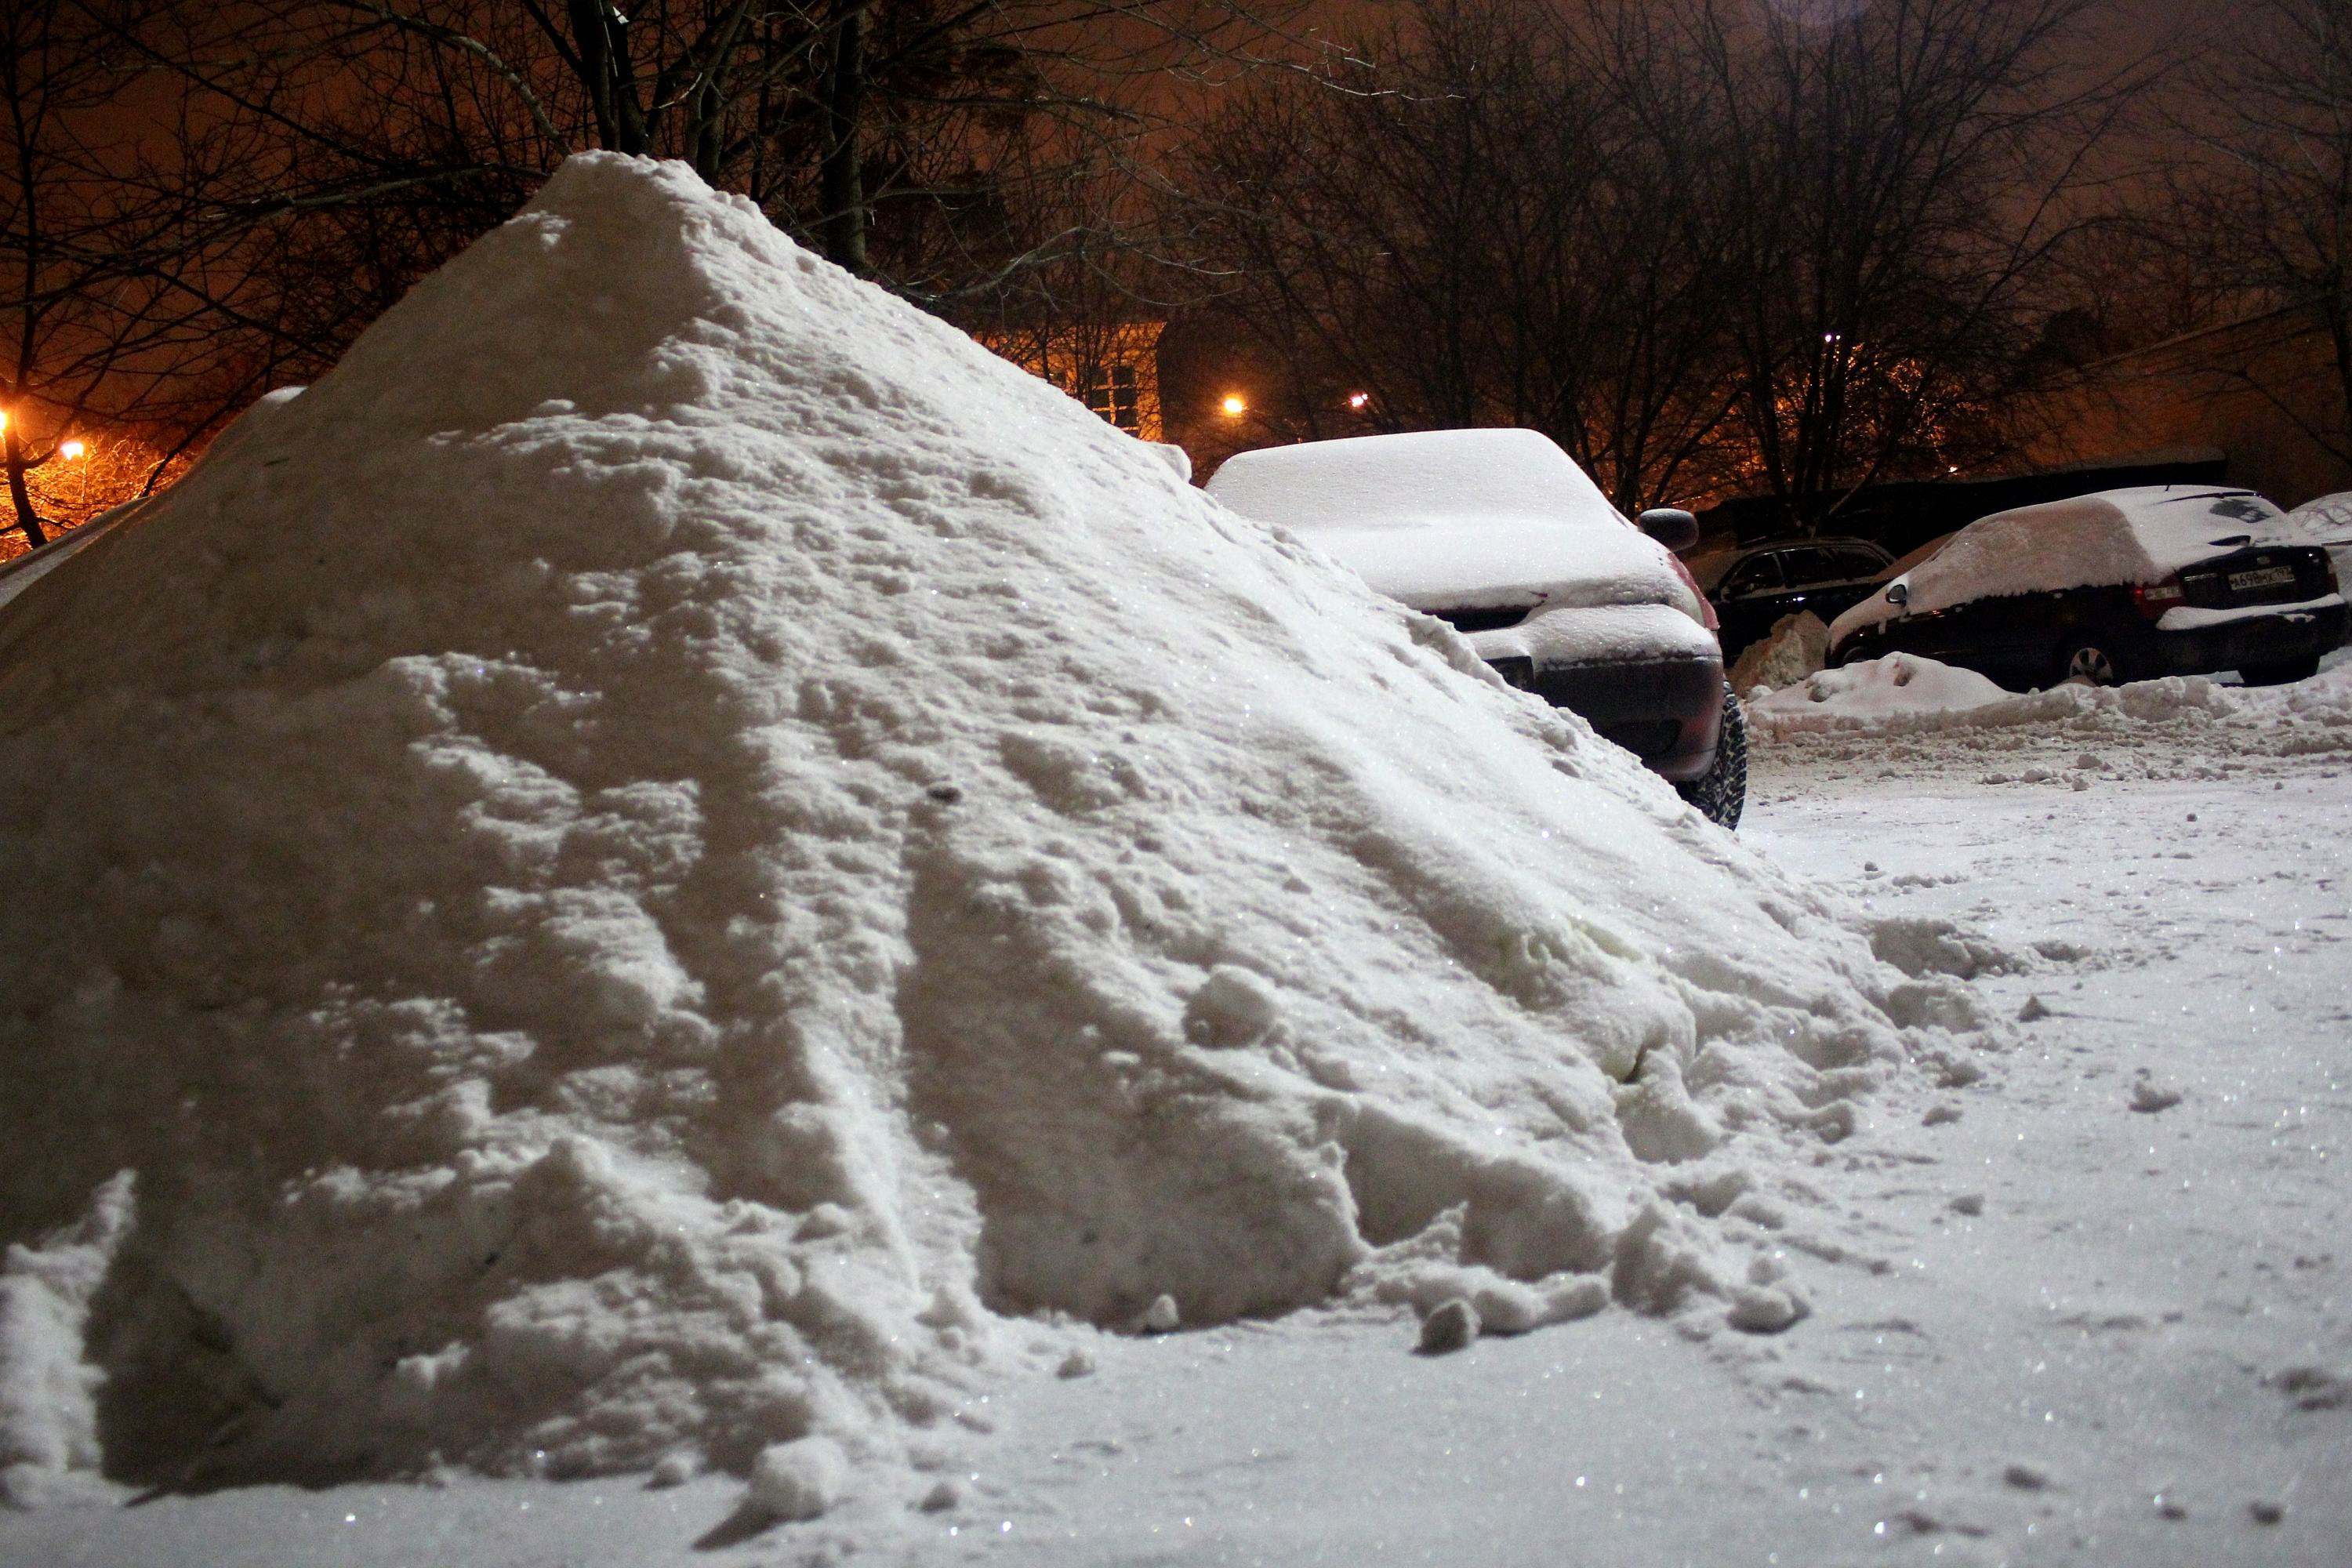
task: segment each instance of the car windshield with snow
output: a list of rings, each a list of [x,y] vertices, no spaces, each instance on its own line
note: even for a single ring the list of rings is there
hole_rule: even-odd
[[[1524,429],[1465,429],[1338,439],[1244,452],[1226,461],[1207,489],[1240,514],[1287,528],[1360,574],[1376,590],[1454,626],[1506,681],[1582,715],[1601,734],[1633,752],[1715,821],[1736,826],[1745,795],[1745,723],[1727,690],[1712,610],[1668,545],[1696,537],[1689,514],[1661,508],[1638,526],[1613,507],[1582,469],[1548,437]]]
[[[2288,524],[2276,507],[2251,490],[2146,486],[2108,491],[2000,512],[1967,526],[1939,551],[1840,616],[1832,628],[1831,660],[1840,665],[1896,652],[1926,656],[2021,689],[2073,679],[2102,685],[2168,675],[2238,671],[2252,684],[2306,678],[2345,639],[2347,609],[2326,552]]]

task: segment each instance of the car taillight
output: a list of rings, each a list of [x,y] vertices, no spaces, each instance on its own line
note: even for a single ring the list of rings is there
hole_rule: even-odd
[[[2154,584],[2136,585],[2131,592],[2134,603],[2145,618],[2155,622],[2168,610],[2183,605],[2186,600],[2185,589],[2177,579],[2169,579]]]

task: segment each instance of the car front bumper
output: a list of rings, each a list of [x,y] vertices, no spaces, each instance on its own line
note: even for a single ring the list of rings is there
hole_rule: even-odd
[[[1582,717],[1603,737],[1634,752],[1647,766],[1671,781],[1685,782],[1704,775],[1713,763],[1719,739],[1725,686],[1720,658],[1684,658],[1538,667],[1525,659],[1497,659],[1497,669],[1507,680]]]

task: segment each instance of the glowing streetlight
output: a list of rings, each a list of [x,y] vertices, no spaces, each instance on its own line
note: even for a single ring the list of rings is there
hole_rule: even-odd
[[[61,456],[69,460],[80,459],[86,453],[85,442],[74,437],[61,443],[58,449]]]
[[[1245,412],[1247,405],[1244,397],[1236,393],[1227,395],[1223,398],[1221,405],[1223,412],[1229,417],[1237,416]]]
[[[1350,394],[1347,400],[1349,407],[1352,410],[1361,410],[1369,405],[1369,394],[1360,391]]]

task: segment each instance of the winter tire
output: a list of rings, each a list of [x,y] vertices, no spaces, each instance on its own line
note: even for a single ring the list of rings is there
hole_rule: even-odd
[[[1748,763],[1747,731],[1742,706],[1726,681],[1722,718],[1715,762],[1700,777],[1675,785],[1685,802],[1723,828],[1735,830],[1743,813]]]

